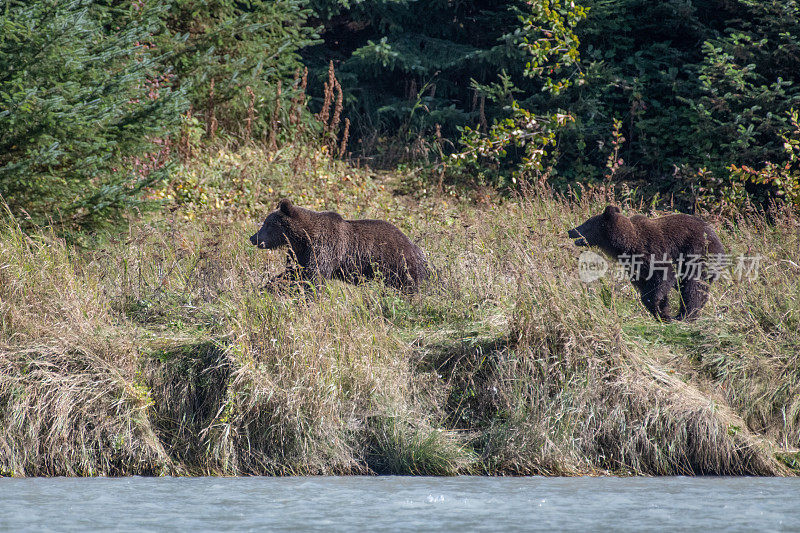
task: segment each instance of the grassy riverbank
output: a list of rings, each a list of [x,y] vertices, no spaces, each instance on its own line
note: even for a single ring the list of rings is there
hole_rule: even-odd
[[[10,475],[460,473],[499,474],[790,474],[798,471],[800,432],[800,219],[788,212],[776,213],[770,223],[759,217],[713,221],[731,253],[764,256],[756,280],[723,280],[714,286],[711,300],[697,322],[661,324],[648,317],[628,283],[606,280],[587,285],[577,277],[577,251],[565,231],[601,209],[611,198],[587,193],[579,202],[539,192],[504,200],[482,192],[425,194],[411,175],[373,173],[329,162],[321,152],[282,152],[272,156],[255,149],[233,152],[223,148],[197,158],[174,185],[154,194],[171,198],[167,209],[134,222],[123,234],[87,237],[77,246],[46,232],[24,235],[8,217],[3,217],[0,240],[0,472]],[[411,299],[374,283],[353,287],[333,281],[314,295],[260,293],[264,279],[284,268],[284,254],[253,249],[246,240],[284,195],[307,208],[336,210],[351,218],[383,218],[394,222],[426,250],[439,278]],[[626,213],[647,211],[617,196]]]

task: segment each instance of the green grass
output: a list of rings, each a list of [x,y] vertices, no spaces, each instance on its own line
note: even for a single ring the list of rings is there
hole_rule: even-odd
[[[164,211],[133,220],[125,231],[71,244],[48,230],[24,234],[10,218],[3,219],[0,237],[0,471],[5,475],[238,474],[599,474],[792,474],[800,444],[800,236],[796,214],[778,211],[770,218],[712,219],[731,252],[765,256],[758,279],[715,283],[710,301],[697,322],[664,324],[649,318],[629,284],[608,280],[586,285],[577,278],[577,251],[565,231],[604,208],[609,193],[585,193],[580,200],[560,198],[547,191],[531,191],[518,197],[477,202],[453,189],[433,196],[398,194],[411,179],[400,174],[376,174],[329,161],[311,148],[269,154],[255,148],[210,150],[179,172],[178,180],[153,196],[170,197]],[[337,210],[350,218],[384,218],[398,225],[424,248],[437,274],[418,295],[404,296],[375,282],[355,287],[332,281],[315,292],[260,292],[264,280],[284,268],[283,254],[254,249],[246,240],[283,195],[306,207]]]

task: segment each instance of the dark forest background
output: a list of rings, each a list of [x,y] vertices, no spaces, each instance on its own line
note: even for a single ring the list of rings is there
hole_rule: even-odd
[[[800,9],[796,1],[714,0],[543,0],[216,0],[212,1],[7,0],[0,10],[0,194],[13,213],[34,223],[61,222],[80,225],[103,224],[147,202],[147,191],[169,181],[172,171],[200,147],[217,143],[260,143],[272,151],[289,142],[327,143],[334,155],[376,167],[412,167],[424,175],[453,184],[479,183],[509,191],[524,181],[545,182],[562,191],[571,186],[624,184],[652,200],[675,202],[681,209],[763,207],[774,201],[800,204],[799,129],[797,123],[800,65]]]

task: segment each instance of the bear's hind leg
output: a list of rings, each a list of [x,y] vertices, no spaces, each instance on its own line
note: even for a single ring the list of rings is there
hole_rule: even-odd
[[[701,309],[708,300],[709,284],[702,279],[686,278],[681,283],[680,288],[681,298],[680,309],[677,318],[679,320],[692,320],[696,319]]]
[[[675,285],[675,274],[671,266],[666,271],[652,277],[648,280],[644,281],[639,288],[641,292],[641,301],[654,317],[666,322],[671,320],[671,316],[669,310],[669,296],[670,292]]]

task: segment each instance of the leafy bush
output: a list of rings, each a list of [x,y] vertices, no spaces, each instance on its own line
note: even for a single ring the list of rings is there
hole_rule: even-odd
[[[461,142],[467,150],[454,155],[455,161],[469,161],[478,173],[482,174],[487,162],[497,165],[503,160],[511,161],[511,168],[500,174],[511,178],[505,180],[494,178],[494,183],[516,184],[518,177],[526,179],[545,174],[545,164],[553,160],[549,151],[557,144],[557,133],[573,120],[572,116],[559,109],[546,114],[534,114],[512,99],[510,106],[510,117],[495,120],[487,134],[482,133],[480,128],[474,129],[465,126],[462,130]],[[556,96],[573,85],[573,78],[580,85],[584,80],[578,67],[578,40],[573,29],[585,16],[585,10],[571,2],[569,6],[557,1],[534,5],[527,14],[518,16],[522,28],[514,33],[519,47],[527,52],[524,74],[525,79],[541,84],[541,91]],[[497,99],[497,95],[510,94],[518,90],[503,71],[498,82],[483,86],[473,80],[473,86],[491,99]],[[507,157],[513,148],[515,157]]]
[[[788,111],[797,105],[800,94],[800,54],[800,11],[796,2],[773,2],[705,0],[669,0],[664,2],[584,0],[589,16],[575,31],[581,41],[581,64],[587,83],[573,86],[560,97],[542,105],[567,109],[577,118],[573,128],[561,138],[557,182],[563,185],[576,181],[597,181],[613,147],[609,142],[615,121],[621,121],[626,142],[620,154],[626,166],[618,175],[645,187],[649,192],[676,198],[685,205],[695,202],[699,188],[721,190],[732,181],[729,165],[761,166],[765,161],[786,162],[781,135],[790,127]]]
[[[800,121],[797,111],[793,109],[788,113],[793,130],[788,134],[781,134],[784,144],[784,149],[788,162],[780,165],[767,160],[762,169],[757,170],[745,165],[739,166],[734,165],[730,166],[732,183],[729,188],[733,191],[740,190],[748,183],[766,186],[767,190],[773,195],[784,199],[796,208],[800,208]]]
[[[463,154],[500,155],[504,163],[480,156],[473,170],[505,185],[522,172],[543,168],[552,183],[562,188],[575,183],[626,180],[650,195],[674,198],[687,208],[710,190],[721,191],[739,181],[729,170],[730,165],[760,167],[766,160],[782,165],[787,159],[781,136],[790,126],[787,113],[800,99],[800,8],[796,2],[760,2],[753,0],[640,0],[524,1],[472,0],[463,2],[371,0],[362,2],[315,0],[311,3],[324,25],[323,43],[302,52],[315,76],[322,77],[329,58],[333,58],[341,77],[347,116],[352,118],[361,153],[405,159],[459,150],[455,143],[461,139]],[[572,127],[551,129],[546,125],[557,115],[573,116]],[[536,127],[515,133],[530,117],[537,117]],[[393,141],[405,150],[392,149]],[[606,172],[613,158],[613,173]]]

